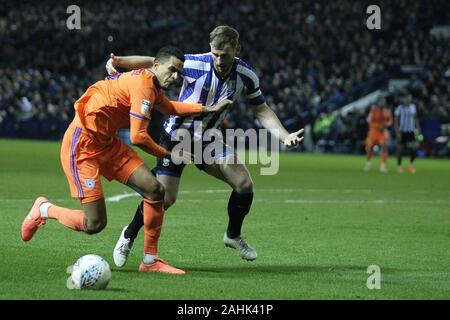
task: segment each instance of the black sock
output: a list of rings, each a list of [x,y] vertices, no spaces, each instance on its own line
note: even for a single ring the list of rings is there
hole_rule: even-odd
[[[397,162],[398,166],[401,166],[402,162],[402,156],[403,150],[401,149],[402,150],[397,150]]]
[[[124,233],[125,238],[130,238],[133,242],[136,237],[137,237],[138,233],[143,226],[144,226],[143,209],[143,201],[142,201],[137,208],[134,218],[128,226]]]
[[[241,229],[243,221],[245,217],[248,213],[250,209],[253,199],[253,192],[249,193],[238,193],[234,189],[229,199],[228,208],[229,222],[227,230],[227,236],[230,238],[234,238],[238,237],[241,233]]]
[[[416,150],[415,148],[411,148],[411,152],[410,161],[411,165],[414,161],[416,156]]]

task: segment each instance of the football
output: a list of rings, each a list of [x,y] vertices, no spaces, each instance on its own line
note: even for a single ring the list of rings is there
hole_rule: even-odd
[[[89,254],[83,256],[76,261],[73,266],[70,266],[67,271],[70,275],[67,281],[67,287],[70,289],[105,289],[109,283],[111,276],[111,270],[107,261],[98,255]]]

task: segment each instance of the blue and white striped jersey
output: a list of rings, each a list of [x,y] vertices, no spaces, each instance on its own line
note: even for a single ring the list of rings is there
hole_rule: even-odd
[[[211,106],[225,99],[235,100],[238,95],[243,95],[253,105],[258,105],[266,101],[259,87],[259,79],[251,67],[239,58],[235,58],[235,62],[229,75],[226,79],[220,79],[213,67],[213,58],[211,52],[208,53],[191,55],[185,55],[183,75],[184,80],[178,100],[182,102],[195,103],[199,103],[207,106]],[[178,129],[183,128],[189,130],[193,135],[194,129],[194,121],[202,121],[202,131],[213,128],[220,127],[226,115],[227,111],[217,114],[212,114],[205,116],[171,116],[164,122],[164,128],[171,136]]]
[[[401,132],[414,132],[415,130],[416,105],[412,104],[406,105],[402,104],[398,106],[397,107],[395,111],[395,116],[400,118],[399,119],[399,128]]]

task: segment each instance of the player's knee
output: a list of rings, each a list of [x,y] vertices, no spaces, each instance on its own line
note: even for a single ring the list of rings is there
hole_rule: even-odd
[[[165,191],[163,185],[159,183],[156,183],[151,186],[144,192],[144,198],[148,200],[157,201],[164,200]]]
[[[107,223],[107,221],[102,219],[97,219],[99,220],[87,220],[86,223],[86,233],[91,234],[95,234],[100,232],[106,227]]]
[[[164,206],[165,210],[166,210],[172,206],[176,201],[176,197],[171,196],[167,196],[166,194],[164,201]]]
[[[253,182],[250,176],[239,181],[239,183],[237,183],[234,189],[239,193],[249,193],[253,192]]]

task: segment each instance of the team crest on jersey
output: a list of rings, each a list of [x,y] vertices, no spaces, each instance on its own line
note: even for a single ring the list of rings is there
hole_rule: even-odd
[[[170,163],[170,159],[166,158],[164,158],[163,161],[163,166],[167,167],[167,165],[168,167]]]
[[[230,92],[234,92],[236,89],[236,80],[231,80],[227,82],[227,90]]]
[[[95,186],[95,180],[93,179],[86,179],[85,182],[85,186],[90,190],[92,190]]]
[[[150,107],[150,101],[148,100],[143,99],[141,105],[141,113],[145,115],[147,115],[149,111]]]

